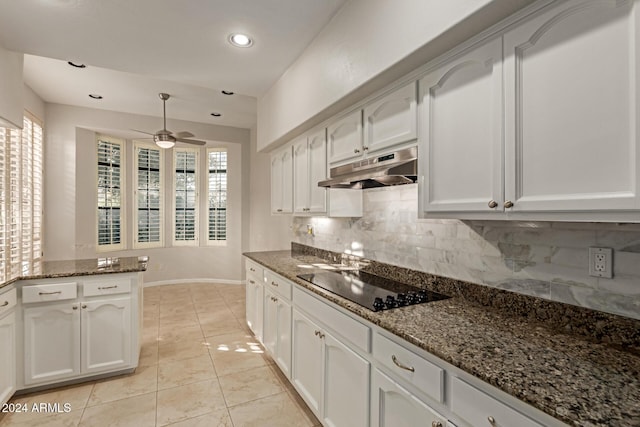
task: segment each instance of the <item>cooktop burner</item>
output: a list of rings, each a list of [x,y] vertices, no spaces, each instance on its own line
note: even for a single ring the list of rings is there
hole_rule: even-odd
[[[385,310],[410,305],[446,299],[450,297],[444,295],[364,272],[345,271],[341,272],[331,271],[325,271],[316,273],[298,275],[297,277],[367,308],[373,311]]]

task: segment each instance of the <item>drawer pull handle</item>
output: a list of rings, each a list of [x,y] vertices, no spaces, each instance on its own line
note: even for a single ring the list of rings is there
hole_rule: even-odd
[[[315,336],[319,336],[320,332],[319,330],[315,330],[315,332],[314,330]]]
[[[39,295],[51,295],[62,294],[62,291],[56,291],[52,292],[39,292]]]
[[[432,427],[443,427],[442,423],[439,421],[432,421]]]
[[[4,301],[4,302],[0,307],[4,307],[9,305],[9,301]]]
[[[254,280],[250,280],[248,281],[252,284],[255,284],[255,281]]]
[[[491,425],[495,425],[496,422],[494,417],[489,415],[488,420]]]
[[[325,337],[325,334],[321,332],[319,334],[319,338],[322,339],[326,338]]]
[[[251,273],[252,272],[255,272],[256,270],[254,268],[250,268]]]
[[[118,285],[112,285],[114,286],[98,287],[99,290],[103,290],[112,289],[118,288]]]
[[[277,284],[274,280],[273,282],[272,280],[271,285],[277,287],[279,286],[278,283]]]
[[[392,360],[394,364],[400,368],[411,372],[415,372],[415,368],[410,366],[407,366],[403,364],[398,361],[395,355],[392,355]]]

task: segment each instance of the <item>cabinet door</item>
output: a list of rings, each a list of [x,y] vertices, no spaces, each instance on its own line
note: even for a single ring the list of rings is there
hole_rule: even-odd
[[[323,331],[324,349],[324,367],[323,418],[327,426],[335,426],[364,427],[369,426],[369,387],[370,363],[331,336],[331,335]]]
[[[306,136],[293,144],[293,175],[294,213],[304,213],[308,212],[309,206],[309,178],[308,155],[308,146]]]
[[[551,7],[505,34],[506,166],[505,199],[514,206],[506,211],[526,211],[619,210],[640,208],[640,179],[639,175],[640,155],[639,133],[637,126],[638,102],[638,22],[638,1],[621,1],[573,0]]]
[[[447,425],[447,420],[432,409],[405,389],[378,370],[374,370],[372,377],[371,400],[371,427],[402,427],[427,426],[433,425],[439,421],[442,426]]]
[[[265,290],[264,295],[264,313],[263,336],[263,343],[265,347],[273,357],[275,357],[277,336],[277,308],[276,297],[269,291]]]
[[[132,320],[130,298],[119,298],[106,300],[86,302],[81,303],[81,342],[82,348],[81,357],[83,373],[99,372],[128,367],[131,363]]]
[[[330,124],[327,128],[328,152],[328,159],[330,164],[332,164],[362,156],[362,144],[363,140],[362,119],[362,110],[358,110]]]
[[[280,297],[276,297],[276,306],[277,336],[274,357],[276,362],[286,377],[290,379],[291,371],[291,333],[292,311],[291,305]]]
[[[255,280],[257,279],[248,275],[246,283],[246,320],[247,324],[259,341],[262,341],[262,328],[263,306],[263,286]]]
[[[11,398],[15,391],[16,387],[16,352],[15,313],[12,312],[0,319],[0,365],[3,369],[0,369],[0,404],[6,403]]]
[[[327,207],[327,188],[318,187],[317,182],[327,179],[327,165],[326,142],[326,130],[324,129],[309,136],[308,141],[308,170],[309,174],[308,185],[308,204],[309,212],[314,213],[326,213]]]
[[[417,138],[417,120],[416,85],[413,81],[411,84],[394,91],[366,106],[364,110],[364,143],[363,150],[370,152],[378,151],[392,146],[413,140]]]
[[[271,199],[272,213],[283,213],[283,176],[282,159],[280,155],[276,154],[271,156]]]
[[[420,154],[422,170],[426,175],[421,188],[423,200],[422,207],[426,212],[447,211],[502,211],[503,202],[502,197],[503,169],[502,148],[502,39],[496,39],[434,70],[419,81],[420,93],[422,101],[421,116],[421,141]]]
[[[322,394],[323,372],[322,355],[322,342],[318,335],[320,330],[318,326],[306,316],[294,309],[293,313],[292,336],[293,334],[292,369],[292,373],[291,377],[293,384],[314,413],[319,414],[320,410],[320,401]]]
[[[58,304],[52,304],[39,307],[27,307],[23,309],[24,320],[25,385],[40,383],[77,376],[80,372],[80,311],[77,302],[67,302]]]
[[[293,206],[293,165],[291,147],[289,146],[283,150],[272,154],[271,161],[271,197],[272,213],[291,213]]]

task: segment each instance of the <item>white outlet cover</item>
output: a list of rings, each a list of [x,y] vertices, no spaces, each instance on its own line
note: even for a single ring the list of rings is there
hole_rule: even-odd
[[[607,248],[589,247],[589,275],[594,277],[611,278],[613,277],[613,248]]]

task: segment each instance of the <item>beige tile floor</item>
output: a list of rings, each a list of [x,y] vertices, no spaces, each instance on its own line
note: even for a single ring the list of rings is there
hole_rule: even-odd
[[[0,415],[0,426],[87,426],[106,427],[144,426],[209,427],[216,426],[245,427],[311,427],[321,425],[245,326],[245,291],[243,285],[181,284],[157,287],[145,288],[144,303],[144,327],[140,365],[133,374],[120,376],[42,392],[14,397],[12,403],[27,403],[30,408],[35,403],[70,403],[71,411],[67,413],[15,413]]]

